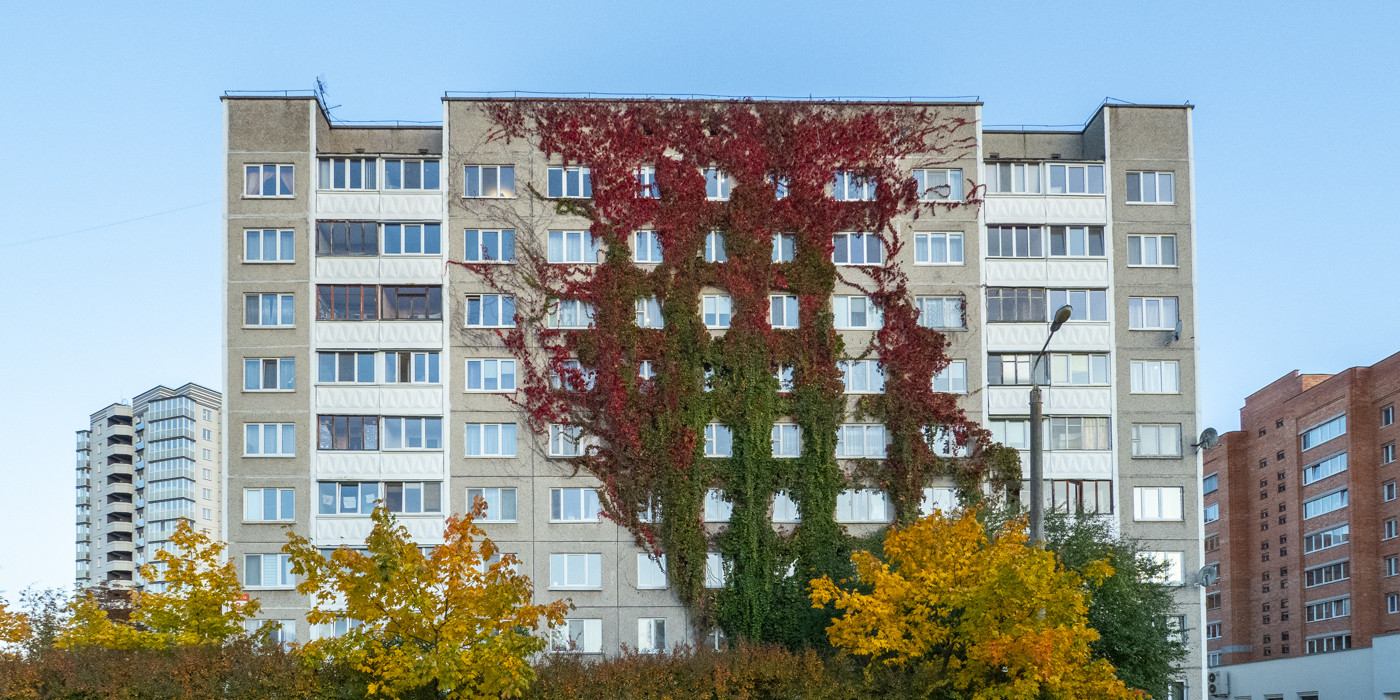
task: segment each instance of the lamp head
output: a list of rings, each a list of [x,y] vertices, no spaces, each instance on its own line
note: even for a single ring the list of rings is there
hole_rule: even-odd
[[[1072,307],[1068,304],[1062,306],[1056,311],[1050,331],[1052,333],[1058,331],[1063,324],[1069,320],[1072,314]]]

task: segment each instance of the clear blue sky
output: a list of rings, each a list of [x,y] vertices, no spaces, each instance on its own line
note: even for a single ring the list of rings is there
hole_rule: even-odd
[[[11,598],[27,584],[67,585],[73,574],[74,435],[92,411],[153,386],[195,381],[220,390],[220,94],[226,89],[305,89],[323,75],[340,119],[439,120],[443,90],[607,91],[755,95],[981,96],[988,124],[1081,124],[1106,96],[1142,103],[1194,103],[1197,159],[1201,388],[1206,424],[1234,430],[1244,396],[1292,369],[1324,373],[1376,361],[1400,349],[1394,273],[1400,238],[1394,211],[1400,103],[1399,4],[1056,2],[593,2],[399,3],[245,2],[233,3],[8,3],[0,29],[0,288],[11,312],[0,348],[0,484],[0,593]],[[181,211],[32,243],[15,243],[175,210]]]

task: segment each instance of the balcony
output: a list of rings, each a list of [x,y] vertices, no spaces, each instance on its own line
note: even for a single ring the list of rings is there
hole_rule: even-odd
[[[317,344],[323,347],[372,350],[400,348],[441,348],[443,344],[443,320],[427,321],[321,321],[314,324],[314,331]]]
[[[985,325],[988,352],[1018,351],[1038,352],[1044,344],[1048,330],[1047,323],[1002,323],[990,322]],[[1078,351],[1109,351],[1114,347],[1111,329],[1107,323],[1086,323],[1072,322],[1065,325],[1056,333],[1053,351],[1059,352]]]
[[[163,440],[178,438],[195,439],[195,426],[193,421],[183,420],[169,420],[152,423],[151,429],[147,431],[146,440],[152,443]]]
[[[175,439],[159,442],[153,442],[145,455],[147,463],[179,458],[195,459],[196,453],[195,443],[189,439]]]
[[[147,500],[151,502],[153,507],[155,502],[173,499],[183,499],[194,500],[195,496],[195,487],[182,485],[180,486],[152,487],[146,490]]]
[[[1103,225],[1107,223],[1107,207],[1105,195],[991,195],[984,198],[983,207],[986,223],[990,225],[1002,224]]]
[[[358,413],[404,415],[441,414],[444,406],[443,385],[409,384],[380,386],[373,385],[359,386],[316,386],[315,391],[315,406],[318,413]]]
[[[82,431],[77,433],[76,446],[76,450],[90,450],[90,433],[87,431]]]
[[[315,194],[316,217],[325,219],[439,221],[444,218],[443,210],[444,200],[440,192],[428,191],[381,191],[372,190],[361,192],[336,192],[320,191]]]
[[[1050,386],[1042,387],[1046,414],[1103,416],[1110,415],[1112,406],[1109,387]],[[1024,416],[1029,415],[1029,385],[988,387],[988,410],[991,415],[1007,415]]]
[[[192,420],[196,419],[195,406],[188,398],[181,397],[152,403],[145,417],[146,421],[150,423],[161,420],[182,416]]]
[[[111,496],[124,496],[131,498],[135,496],[136,492],[135,484],[130,482],[114,481],[109,481],[105,486],[105,490],[110,502]]]

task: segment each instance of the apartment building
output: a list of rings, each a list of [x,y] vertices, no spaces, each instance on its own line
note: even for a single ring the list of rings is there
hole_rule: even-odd
[[[1397,498],[1396,438],[1395,405],[1400,396],[1400,353],[1367,367],[1354,367],[1334,375],[1291,372],[1249,396],[1240,412],[1241,430],[1222,435],[1219,444],[1205,453],[1203,482],[1206,562],[1219,570],[1218,582],[1207,589],[1206,607],[1208,664],[1227,667],[1233,679],[1245,680],[1262,661],[1369,648],[1376,636],[1400,634],[1400,502]]]
[[[314,97],[226,95],[225,368],[229,391],[226,495],[246,516],[227,520],[225,534],[266,617],[283,621],[284,634],[301,640],[312,634],[280,549],[286,525],[328,547],[363,542],[369,504],[382,499],[426,545],[438,540],[445,515],[465,510],[478,494],[491,504],[483,527],[534,578],[540,598],[572,597],[569,632],[586,653],[664,646],[692,635],[688,615],[626,530],[599,518],[594,482],[560,463],[566,447],[529,430],[508,395],[518,388],[515,362],[492,330],[510,324],[510,297],[455,263],[499,259],[525,239],[567,263],[585,262],[587,219],[560,213],[541,198],[588,196],[588,167],[548,159],[525,140],[498,139],[488,111],[500,100],[447,97],[441,126],[350,126],[332,123]],[[1190,446],[1197,429],[1191,107],[1103,105],[1082,129],[1064,131],[984,130],[979,102],[912,104],[964,120],[974,147],[921,176],[950,184],[950,197],[985,191],[983,204],[895,222],[913,240],[900,254],[925,322],[947,333],[954,364],[935,381],[1003,443],[1027,450],[1032,357],[1045,341],[1050,316],[1064,303],[1075,308],[1037,372],[1046,389],[1046,491],[1055,507],[1085,509],[1118,519],[1125,533],[1149,543],[1180,587],[1181,625],[1199,652],[1200,594],[1189,582],[1200,566],[1199,468]],[[860,492],[843,500],[836,518],[855,530],[889,521],[883,495]],[[854,341],[865,328],[837,298],[838,328]],[[925,505],[951,503],[951,482],[928,484]],[[707,502],[706,520],[723,520],[724,502]],[[643,235],[632,260],[654,263]],[[854,385],[851,373],[847,393],[880,389]]]
[[[77,468],[76,586],[106,583],[144,587],[159,586],[161,581],[143,581],[139,569],[164,547],[181,519],[195,527],[216,537],[220,531],[222,511],[221,394],[191,382],[173,390],[159,385],[135,397],[130,403],[114,403],[90,415],[89,428],[77,431]]]

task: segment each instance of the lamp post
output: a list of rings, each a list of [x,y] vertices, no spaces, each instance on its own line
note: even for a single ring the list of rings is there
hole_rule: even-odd
[[[1042,427],[1041,423],[1042,401],[1037,372],[1038,365],[1043,357],[1054,334],[1072,316],[1072,306],[1064,305],[1056,311],[1046,340],[1042,348],[1034,358],[1031,369],[1032,387],[1030,393],[1030,509],[1031,529],[1030,538],[1032,542],[1041,542],[1044,538],[1044,504]]]

